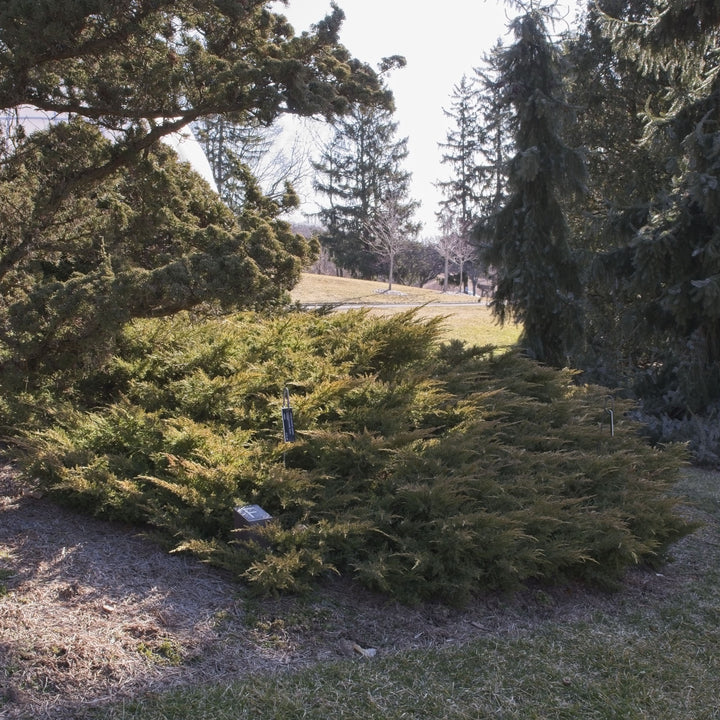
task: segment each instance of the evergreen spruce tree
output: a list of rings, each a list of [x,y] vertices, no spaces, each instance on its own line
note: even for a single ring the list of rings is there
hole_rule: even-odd
[[[665,2],[652,5],[647,23],[631,23],[606,17],[608,33],[622,56],[633,59],[648,76],[665,79],[667,87],[663,97],[647,104],[645,139],[672,171],[672,179],[664,195],[651,208],[646,222],[637,232],[625,255],[631,269],[629,289],[643,309],[647,327],[654,332],[651,385],[642,388],[648,408],[653,404],[648,394],[653,385],[658,402],[654,408],[678,419],[707,409],[720,399],[720,151],[720,62],[717,51],[720,8],[708,0],[696,0],[689,2]]]
[[[646,331],[645,311],[630,283],[632,244],[637,228],[645,224],[653,204],[666,193],[669,177],[666,160],[656,152],[652,144],[641,142],[644,131],[642,113],[648,98],[664,96],[663,72],[658,76],[643,74],[633,60],[618,54],[604,33],[603,11],[611,9],[627,22],[645,22],[649,20],[646,2],[603,0],[589,4],[581,31],[568,38],[564,47],[571,68],[566,83],[569,101],[577,110],[577,122],[567,128],[567,137],[572,145],[585,147],[589,179],[588,191],[581,199],[569,198],[565,206],[583,271],[585,345],[574,358],[574,366],[582,368],[585,378],[613,387],[633,384],[633,367],[646,365],[654,342]]]
[[[512,105],[503,100],[503,86],[498,80],[497,62],[503,46],[499,43],[484,57],[482,65],[475,69],[477,94],[477,111],[479,115],[479,123],[483,129],[479,155],[478,175],[480,184],[479,191],[479,218],[490,218],[502,204],[507,192],[507,165],[512,149],[511,115]]]
[[[438,144],[442,150],[441,163],[448,166],[450,170],[450,178],[436,182],[444,198],[439,201],[440,210],[437,214],[441,220],[448,222],[451,218],[461,224],[469,224],[476,216],[479,197],[478,156],[483,139],[483,131],[480,125],[477,107],[477,90],[467,76],[463,75],[459,83],[453,87],[450,110],[443,109],[444,114],[452,123],[446,135],[446,142]]]
[[[409,198],[410,173],[401,167],[408,154],[407,138],[396,139],[397,123],[392,120],[392,114],[389,110],[364,107],[357,105],[348,115],[336,121],[334,135],[323,149],[319,159],[313,165],[317,174],[314,186],[325,202],[318,215],[326,230],[320,237],[321,242],[330,252],[335,264],[355,277],[371,278],[383,270],[377,255],[371,248],[371,228],[377,219],[391,212],[399,232],[414,238],[418,228],[411,218],[418,204]]]
[[[484,261],[484,250],[492,239],[493,233],[493,218],[507,196],[507,184],[508,162],[512,152],[511,104],[503,101],[503,86],[498,80],[497,60],[502,47],[499,42],[483,59],[483,65],[475,69],[477,93],[477,109],[479,116],[479,123],[483,129],[482,138],[478,159],[479,194],[477,215],[479,220],[475,225],[473,235],[470,239],[477,249],[476,258],[477,272],[487,275],[494,271]]]
[[[509,316],[524,324],[520,344],[530,357],[554,366],[564,366],[572,347],[579,339],[581,328],[579,313],[580,291],[579,273],[570,245],[569,231],[561,201],[565,193],[583,191],[585,174],[582,156],[563,142],[564,121],[569,111],[562,97],[562,74],[558,53],[545,28],[545,11],[531,9],[511,23],[516,42],[498,53],[498,81],[504,88],[501,104],[513,107],[512,128],[515,152],[509,166],[508,181],[509,197],[494,217],[492,240],[483,250],[483,257],[496,271],[493,311],[503,323]],[[483,227],[479,227],[476,237],[480,238]]]
[[[448,259],[457,264],[459,271],[460,287],[465,288],[466,268],[475,278],[474,247],[469,240],[478,214],[480,195],[480,182],[479,156],[484,138],[484,131],[479,121],[477,88],[464,74],[459,84],[454,85],[450,110],[442,110],[452,124],[446,135],[446,141],[439,144],[442,150],[441,163],[450,167],[450,179],[438,181],[437,186],[444,197],[439,202],[440,210],[436,212],[444,237],[439,244],[445,260],[445,272],[444,289],[447,290],[448,278]]]

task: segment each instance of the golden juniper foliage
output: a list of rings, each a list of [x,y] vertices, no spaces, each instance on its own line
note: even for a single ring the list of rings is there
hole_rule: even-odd
[[[681,448],[653,449],[643,442],[623,403],[617,402],[612,436],[604,388],[577,385],[571,372],[548,369],[520,356],[457,344],[438,346],[439,323],[419,320],[414,311],[382,319],[359,311],[335,314],[289,313],[269,319],[252,314],[202,321],[186,316],[170,320],[138,320],[125,330],[118,356],[84,383],[84,411],[59,411],[54,428],[30,437],[28,464],[58,495],[105,516],[148,523],[164,531],[175,547],[229,568],[262,591],[300,590],[318,576],[337,571],[406,601],[429,597],[459,602],[484,589],[515,587],[532,578],[557,581],[575,577],[611,586],[634,563],[662,561],[669,544],[692,529],[674,513],[677,500],[668,495],[682,461]],[[232,530],[232,507],[257,502],[275,518],[252,538]],[[283,442],[280,417],[284,388],[289,387],[297,435],[295,443]]]

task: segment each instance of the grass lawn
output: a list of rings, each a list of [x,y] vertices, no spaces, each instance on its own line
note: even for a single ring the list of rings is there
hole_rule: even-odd
[[[477,304],[478,298],[461,293],[453,292],[446,293],[414,287],[394,284],[392,291],[388,291],[387,282],[361,280],[327,275],[304,273],[300,281],[291,292],[292,297],[296,302],[313,304],[332,303],[360,305],[365,304],[386,304],[403,303],[420,304],[428,302],[441,303],[455,303],[460,302]]]
[[[592,592],[578,587],[530,589],[516,596],[494,598],[481,606],[466,638],[421,649],[316,664],[298,671],[253,675],[233,683],[186,689],[119,706],[105,707],[93,717],[109,720],[217,720],[310,718],[320,720],[469,719],[531,720],[535,719],[692,720],[720,718],[717,695],[720,662],[720,474],[688,468],[677,490],[688,499],[688,512],[704,523],[700,530],[676,545],[674,561],[657,570],[639,569],[629,574],[625,586],[615,593]]]
[[[406,310],[408,306],[418,306],[421,317],[432,317],[441,316],[445,317],[443,340],[459,339],[471,344],[483,345],[494,344],[501,348],[515,344],[519,334],[519,327],[514,324],[498,325],[486,304],[486,300],[460,293],[452,292],[445,293],[413,287],[394,285],[392,292],[388,292],[387,283],[305,273],[291,294],[294,301],[307,305],[333,304],[343,307],[370,307],[372,312],[385,314]]]

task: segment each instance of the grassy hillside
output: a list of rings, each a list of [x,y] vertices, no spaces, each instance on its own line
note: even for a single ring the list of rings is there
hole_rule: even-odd
[[[409,286],[395,285],[389,293],[387,283],[305,273],[291,294],[294,301],[307,305],[330,304],[372,307],[372,312],[386,315],[407,309],[407,305],[422,306],[420,317],[432,318],[441,316],[445,319],[442,340],[459,339],[471,344],[483,345],[494,344],[502,347],[514,344],[519,334],[519,327],[511,323],[502,327],[496,322],[486,304],[486,299],[454,292],[445,293]]]
[[[444,293],[432,290],[394,284],[392,291],[388,292],[388,283],[339,277],[335,276],[304,273],[299,284],[292,291],[293,300],[303,303],[383,304],[398,304],[402,303],[421,304],[429,302],[436,303],[461,303],[477,304],[478,298],[469,295],[453,292]]]

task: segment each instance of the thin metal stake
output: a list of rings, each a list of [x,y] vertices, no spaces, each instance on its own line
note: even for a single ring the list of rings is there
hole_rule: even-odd
[[[614,415],[615,401],[614,396],[608,395],[605,399],[605,405],[604,410],[609,414],[610,418],[611,436],[614,437]],[[608,401],[610,401],[610,407],[608,407]]]

